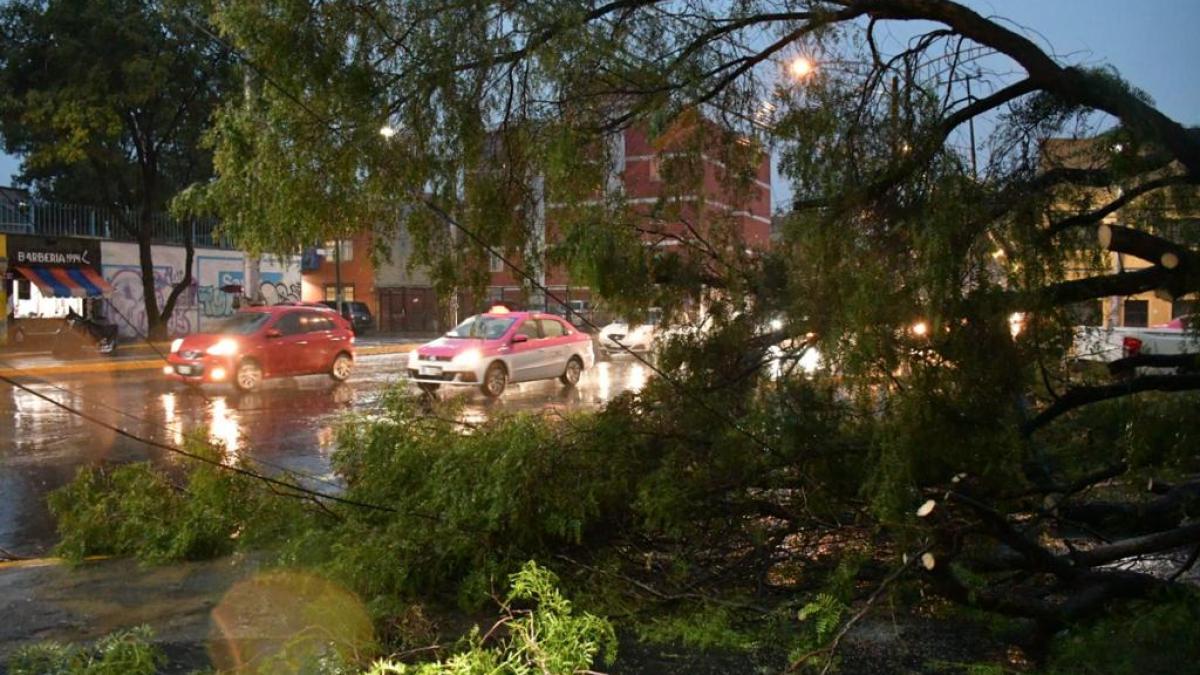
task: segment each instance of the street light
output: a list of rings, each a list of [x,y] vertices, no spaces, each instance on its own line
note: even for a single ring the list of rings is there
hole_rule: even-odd
[[[396,129],[389,125],[384,125],[379,129],[379,134],[386,139],[390,139],[397,134]]]
[[[804,56],[798,56],[789,63],[788,69],[792,76],[798,79],[802,79],[813,73],[817,66],[808,58]]]

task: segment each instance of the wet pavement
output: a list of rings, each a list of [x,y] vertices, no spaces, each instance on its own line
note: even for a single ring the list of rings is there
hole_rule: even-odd
[[[67,380],[26,379],[22,382],[32,390],[138,436],[178,446],[189,431],[207,427],[210,438],[224,443],[230,456],[248,458],[268,473],[286,470],[311,476],[313,481],[335,481],[329,470],[335,423],[345,412],[370,410],[389,387],[398,385],[408,355],[392,354],[360,357],[351,380],[340,385],[323,376],[269,380],[259,392],[240,394],[228,387],[208,387],[198,390],[164,380],[154,371],[97,373]],[[115,433],[9,384],[0,384],[0,549],[31,557],[47,554],[56,540],[53,523],[45,503],[46,494],[70,481],[80,467],[104,461],[123,462],[147,460],[167,466],[187,460]],[[563,387],[557,380],[513,385],[498,402],[490,402],[473,389],[449,393],[466,397],[465,417],[477,419],[501,411],[594,408],[623,391],[641,389],[650,371],[634,360],[618,360],[596,364],[573,390]]]

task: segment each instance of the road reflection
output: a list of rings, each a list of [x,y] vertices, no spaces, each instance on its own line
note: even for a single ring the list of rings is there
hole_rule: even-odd
[[[408,386],[415,395],[417,388],[403,384],[404,361],[393,357],[362,358],[349,383],[336,384],[320,376],[268,381],[261,390],[247,395],[228,387],[207,387],[200,391],[134,372],[93,380],[27,383],[33,390],[133,435],[182,448],[189,433],[199,432],[224,447],[226,461],[246,460],[265,473],[291,472],[326,490],[335,479],[329,459],[336,448],[336,427],[345,412],[377,410],[382,397],[392,386]],[[45,505],[46,494],[68,482],[81,467],[106,462],[149,461],[175,472],[185,460],[178,455],[129,438],[84,419],[30,393],[10,386],[6,395],[0,392],[0,549],[44,552],[55,540],[53,524]],[[462,398],[462,421],[475,425],[500,412],[584,410],[600,406],[622,392],[641,389],[647,381],[649,370],[634,360],[623,359],[600,363],[585,373],[577,387],[565,387],[557,380],[515,384],[497,401],[490,401],[474,388],[441,394]]]

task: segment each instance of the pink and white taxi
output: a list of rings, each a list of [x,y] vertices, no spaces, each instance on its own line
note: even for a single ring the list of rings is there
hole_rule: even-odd
[[[499,397],[510,382],[522,382],[558,378],[567,386],[575,386],[584,370],[595,365],[591,338],[560,318],[550,314],[512,311],[499,305],[485,313],[470,317],[440,338],[422,346],[410,355],[408,375],[423,391],[434,392],[441,386],[478,386],[486,397]]]

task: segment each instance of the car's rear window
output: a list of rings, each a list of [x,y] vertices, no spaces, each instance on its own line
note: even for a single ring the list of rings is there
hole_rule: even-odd
[[[236,313],[220,324],[215,332],[229,334],[248,335],[254,333],[266,323],[270,315],[264,312],[244,312],[240,313]]]
[[[540,319],[541,329],[543,337],[548,338],[557,337],[561,337],[565,335],[566,331],[562,323],[555,319]]]

